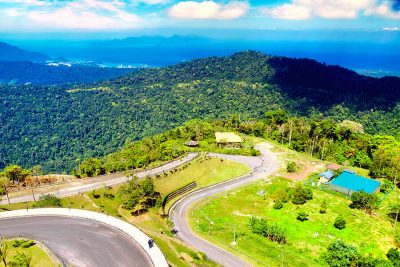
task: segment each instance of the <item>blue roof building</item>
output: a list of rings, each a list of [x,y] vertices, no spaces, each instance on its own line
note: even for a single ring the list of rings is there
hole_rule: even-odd
[[[334,177],[334,173],[333,172],[328,170],[329,171],[326,171],[320,174],[320,177],[322,177],[326,179],[328,181],[329,181]]]
[[[378,181],[368,178],[360,176],[350,172],[344,171],[343,173],[329,183],[329,187],[334,190],[345,194],[350,195],[358,191],[363,191],[372,194],[378,191],[380,187],[381,183]]]

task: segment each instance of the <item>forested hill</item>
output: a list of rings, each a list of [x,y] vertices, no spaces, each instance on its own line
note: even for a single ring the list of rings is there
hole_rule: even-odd
[[[378,79],[362,76],[343,68],[324,65],[311,60],[271,57],[255,52],[243,52],[228,57],[203,59],[164,68],[152,69],[145,69],[124,77],[94,85],[68,87],[62,86],[43,87],[31,85],[27,86],[0,86],[0,135],[2,139],[0,146],[0,168],[11,163],[17,163],[26,167],[41,163],[46,171],[68,171],[85,158],[104,155],[116,150],[124,145],[127,139],[134,140],[165,131],[194,118],[206,119],[221,118],[230,118],[234,115],[240,115],[242,122],[251,118],[262,118],[268,110],[285,109],[291,114],[309,116],[317,120],[327,115],[337,122],[347,119],[361,122],[368,133],[396,134],[400,133],[400,78],[386,78]]]
[[[0,60],[9,61],[28,61],[39,62],[43,62],[49,59],[50,59],[50,57],[44,54],[36,52],[32,52],[21,49],[15,46],[13,46],[3,42],[0,42]]]
[[[400,78],[392,77],[376,78],[360,75],[353,71],[337,66],[326,65],[310,59],[298,59],[270,56],[255,51],[248,51],[235,54],[229,57],[217,57],[201,59],[157,70],[148,70],[136,75],[123,77],[115,81],[117,85],[124,84],[136,86],[140,84],[146,85],[163,80],[166,85],[197,80],[228,80],[243,81],[254,84],[254,83],[277,85],[283,94],[292,99],[305,99],[304,106],[307,110],[310,105],[326,111],[334,105],[341,103],[356,105],[357,110],[377,107],[382,108],[390,108],[400,101]],[[144,80],[145,76],[153,76]]]
[[[25,61],[23,62],[0,61],[0,84],[23,84],[30,83],[40,85],[57,85],[71,83],[76,84],[97,82],[121,76],[125,74],[134,72],[136,69],[111,68],[107,68],[72,64],[71,66],[60,64],[55,66]]]

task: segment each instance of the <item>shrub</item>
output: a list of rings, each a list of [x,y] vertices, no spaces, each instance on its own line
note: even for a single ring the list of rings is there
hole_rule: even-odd
[[[283,206],[283,202],[279,199],[277,200],[276,200],[273,206],[274,209],[278,210],[282,208]]]
[[[292,191],[292,189],[288,187],[286,187],[278,190],[276,194],[277,198],[284,203],[286,203],[290,200]]]
[[[305,188],[301,186],[296,186],[293,191],[292,202],[293,204],[300,205],[306,203],[308,199],[309,200],[313,198],[313,194],[311,189],[309,188]]]
[[[394,248],[390,248],[387,254],[386,255],[390,262],[396,267],[400,266],[400,252],[399,250]]]
[[[321,204],[319,212],[322,214],[325,214],[327,211],[327,205],[326,200],[323,200],[323,202]]]
[[[36,244],[35,243],[33,240],[18,239],[11,241],[11,245],[16,248],[19,247],[24,248],[28,248]]]
[[[27,267],[31,266],[31,256],[29,256],[24,253],[18,252],[11,260],[8,264],[7,266],[12,267]]]
[[[386,179],[383,179],[382,182],[382,184],[380,188],[380,191],[384,193],[388,192],[389,190],[393,188],[393,184],[390,180]]]
[[[341,216],[339,216],[335,219],[334,226],[334,227],[340,230],[344,229],[346,227],[346,223],[345,219]]]
[[[62,206],[61,199],[51,194],[46,194],[48,195],[40,196],[39,201],[35,202],[33,205],[33,207],[60,207]]]
[[[250,226],[253,233],[263,236],[274,242],[276,242],[280,244],[283,244],[287,242],[286,233],[286,231],[278,225],[276,224],[269,224],[267,220],[261,218],[261,219],[256,218],[252,217],[251,219],[250,217]]]
[[[297,220],[301,221],[302,222],[308,220],[308,214],[305,212],[299,212],[297,215]]]
[[[298,167],[295,162],[290,161],[289,163],[288,161],[287,168],[287,172],[288,172],[292,173],[297,171]]]

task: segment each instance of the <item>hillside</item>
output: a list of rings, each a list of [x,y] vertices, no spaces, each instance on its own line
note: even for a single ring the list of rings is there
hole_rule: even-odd
[[[50,57],[44,54],[36,52],[32,52],[21,49],[15,46],[13,46],[3,42],[0,42],[0,60],[7,61],[28,61],[39,62],[43,62],[49,59],[50,59]]]
[[[219,118],[230,118],[234,115],[240,115],[241,120],[252,118],[262,118],[268,110],[279,109],[286,109],[292,114],[310,116],[317,119],[327,115],[335,121],[349,119],[361,122],[368,133],[396,134],[400,133],[400,79],[391,77],[378,79],[359,75],[354,72],[335,66],[328,66],[311,60],[274,57],[255,52],[241,52],[228,57],[201,59],[165,68],[145,69],[124,77],[94,85],[76,87],[58,86],[47,87],[35,86],[0,86],[0,120],[2,124],[0,131],[3,141],[0,145],[0,168],[11,163],[18,163],[26,167],[41,163],[46,171],[69,171],[82,159],[95,156],[99,157],[114,151],[125,144],[126,139],[133,140],[165,131],[194,118],[208,119]]]
[[[53,66],[37,63],[24,61],[24,62],[0,61],[0,84],[23,84],[30,83],[40,85],[54,85],[72,83],[78,84],[83,83],[90,83],[102,81],[109,79],[118,77],[128,73],[131,73],[135,71],[134,69],[125,69],[111,68],[93,67],[81,65],[75,65],[69,66],[63,65]]]

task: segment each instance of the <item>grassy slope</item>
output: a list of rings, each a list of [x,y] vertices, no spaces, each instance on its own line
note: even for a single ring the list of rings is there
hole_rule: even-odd
[[[203,156],[197,159],[186,168],[169,176],[162,179],[155,179],[155,190],[164,195],[174,191],[191,182],[196,181],[199,187],[202,187],[217,183],[228,179],[246,174],[250,172],[250,168],[246,165],[236,162]]]
[[[282,210],[276,210],[272,208],[274,196],[277,190],[291,182],[281,179],[275,179],[272,185],[261,182],[255,183],[230,192],[227,196],[220,196],[207,202],[202,203],[196,208],[190,222],[194,230],[204,237],[223,246],[232,242],[234,225],[238,235],[237,249],[265,263],[276,266],[281,264],[281,255],[282,251],[279,245],[249,232],[249,216],[261,216],[284,227],[287,231],[288,243],[284,246],[285,262],[295,266],[317,266],[322,264],[316,260],[332,240],[339,238],[358,247],[362,253],[370,253],[378,257],[384,257],[388,249],[393,246],[393,239],[394,231],[386,216],[378,212],[372,216],[366,214],[362,211],[350,209],[347,204],[351,203],[347,198],[319,190],[314,190],[314,199],[305,204],[298,206],[287,202]],[[342,215],[347,222],[347,227],[343,230],[339,230],[333,227],[333,222],[338,215]],[[309,215],[309,221],[301,222],[295,219],[298,211],[306,211]],[[324,214],[319,214],[319,208],[324,198],[328,204],[328,212]],[[215,222],[210,236],[210,226],[204,216]],[[266,190],[265,198],[257,195],[258,190]],[[393,197],[400,196],[399,189],[393,192]]]
[[[37,244],[28,248],[13,248],[9,241],[7,260],[7,261],[11,260],[13,256],[17,254],[18,252],[22,252],[29,256],[32,256],[31,262],[31,266],[34,267],[50,267],[57,266],[49,255],[41,248],[37,245]],[[0,263],[0,267],[3,267],[4,265],[1,261]]]

